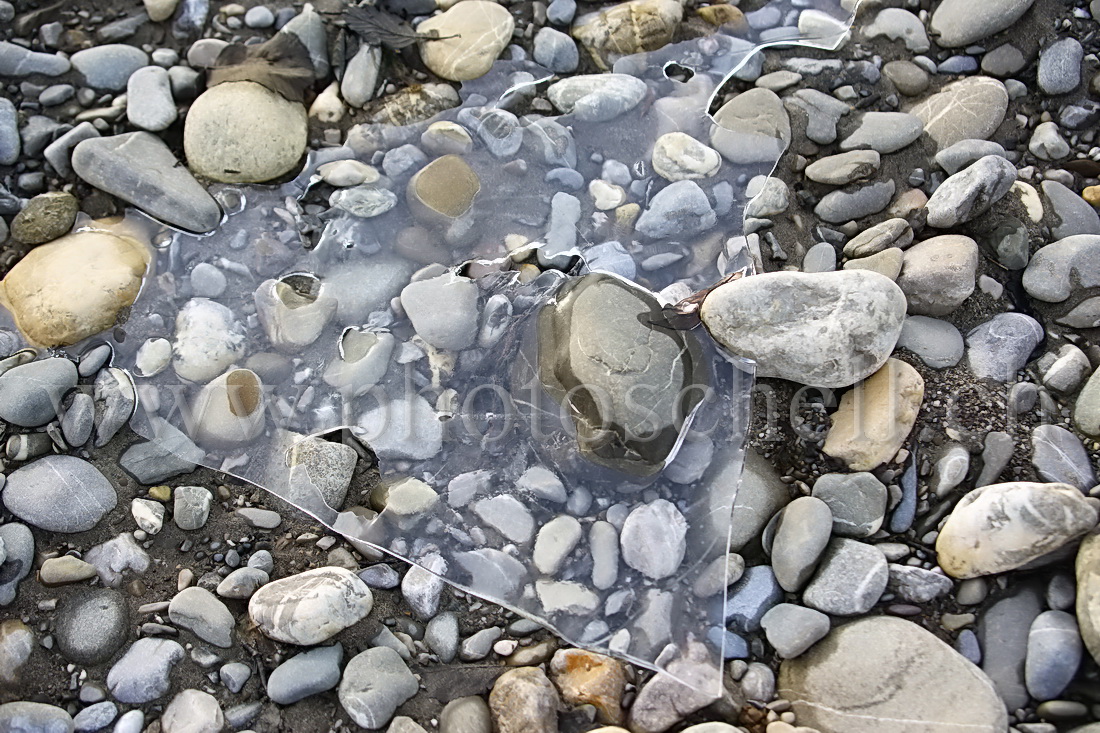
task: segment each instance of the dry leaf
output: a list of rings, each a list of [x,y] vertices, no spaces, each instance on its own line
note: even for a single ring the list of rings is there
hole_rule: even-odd
[[[233,43],[222,50],[208,76],[208,88],[223,83],[237,81],[252,81],[262,85],[291,101],[305,103],[305,93],[314,83],[313,65],[308,51],[298,38],[288,33],[278,33],[265,43],[251,46]]]

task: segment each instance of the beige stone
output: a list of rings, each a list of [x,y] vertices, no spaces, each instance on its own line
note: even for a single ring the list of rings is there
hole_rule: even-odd
[[[65,555],[60,557],[47,559],[43,563],[39,571],[39,581],[45,586],[55,586],[88,580],[97,576],[97,569],[91,564],[70,555]]]
[[[1077,554],[1075,564],[1076,586],[1076,615],[1082,639],[1087,649],[1094,659],[1100,662],[1100,535],[1095,530],[1083,538]]]
[[[154,22],[161,22],[170,18],[176,10],[179,0],[144,0],[144,6],[150,20]]]
[[[464,159],[456,155],[446,155],[433,161],[415,174],[410,180],[406,189],[406,201],[414,217],[421,223],[429,226],[447,223],[451,220],[462,216],[469,210],[480,189],[480,179]]]
[[[307,111],[302,104],[290,101],[260,84],[248,80],[220,84],[207,90],[193,103],[187,115],[184,130],[184,148],[189,168],[196,174],[212,180],[228,183],[261,183],[283,176],[296,168],[306,148],[308,137]]]
[[[948,575],[962,579],[990,575],[1015,569],[1058,549],[1093,528],[1097,522],[1097,501],[1087,498],[1073,485],[1058,483],[1012,482],[981,487],[970,492],[959,501],[942,528],[936,542],[938,563]]]
[[[496,727],[500,733],[557,733],[557,709],[559,705],[559,697],[557,691],[541,669],[536,667],[519,667],[506,672],[497,679],[489,696],[489,705]]]
[[[607,656],[579,649],[564,649],[555,653],[550,666],[551,677],[566,703],[573,706],[589,704],[596,708],[598,721],[609,724],[618,724],[623,722],[622,698],[627,680],[623,664],[617,660]]]
[[[673,0],[633,0],[605,9],[589,20],[582,19],[572,30],[573,37],[581,42],[601,70],[609,72],[617,59],[628,55],[657,50],[670,42],[679,26],[683,13],[682,4]]]
[[[823,449],[826,454],[845,461],[852,471],[868,471],[890,460],[898,452],[914,425],[923,399],[924,381],[914,368],[906,363],[895,359],[889,359],[883,367],[843,396],[839,408],[832,416],[832,424]]]
[[[12,312],[17,326],[30,341],[46,347],[68,346],[114,326],[119,312],[134,303],[151,260],[151,251],[142,231],[124,224],[96,221],[83,230],[60,238],[31,250],[0,282],[0,303]]]
[[[901,271],[903,262],[903,251],[895,246],[866,257],[850,260],[844,264],[843,269],[848,270],[862,269],[874,271],[896,281]]]
[[[419,34],[438,33],[438,40],[423,40],[419,42],[421,56],[426,66],[440,77],[453,81],[465,81],[478,78],[487,73],[499,55],[512,39],[514,21],[507,9],[497,3],[484,0],[466,0],[455,5],[450,9],[419,24],[416,29]]]
[[[9,619],[0,623],[0,683],[11,686],[19,683],[22,669],[36,646],[34,634],[20,619]]]

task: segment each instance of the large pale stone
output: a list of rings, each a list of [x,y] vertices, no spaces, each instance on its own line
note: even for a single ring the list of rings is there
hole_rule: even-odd
[[[371,591],[362,580],[346,569],[337,567],[321,567],[268,583],[259,589],[251,598],[249,604],[249,616],[265,635],[282,642],[307,646],[321,643],[367,616],[374,604]]]
[[[192,105],[186,117],[184,132],[184,148],[188,165],[193,172],[212,180],[228,183],[259,183],[277,178],[294,170],[306,149],[308,128],[306,109],[302,104],[291,101],[255,82],[239,81],[220,84],[207,90]]]
[[[12,312],[17,325],[29,340],[47,347],[67,346],[112,327],[120,311],[132,304],[138,295],[145,272],[151,260],[151,252],[141,233],[131,228],[94,221],[90,229],[71,234],[31,250],[0,282],[0,302]]]
[[[1005,707],[986,675],[956,651],[914,622],[886,616],[858,620],[837,628],[803,656],[782,662],[778,679],[778,696],[791,701],[799,724],[827,733],[944,733],[955,731],[971,733],[1003,733],[1008,729]]]
[[[753,88],[738,95],[721,107],[713,116],[716,125],[711,129],[710,144],[732,163],[746,165],[761,163],[773,164],[787,148],[791,139],[790,118],[780,98],[772,91],[761,88]]]
[[[832,423],[823,450],[826,454],[845,461],[852,471],[868,471],[890,460],[899,451],[914,425],[923,399],[924,381],[913,367],[902,361],[889,359],[879,371],[844,395],[839,408],[832,416]]]
[[[1035,0],[983,0],[976,2],[969,0],[945,0],[936,9],[930,20],[930,29],[941,47],[952,48],[970,45],[1011,27],[1033,4]]]
[[[1008,94],[1003,84],[995,79],[979,76],[961,80],[948,85],[940,92],[931,96],[914,106],[909,112],[921,119],[925,126],[925,131],[942,149],[966,139],[988,139],[1001,124],[1008,106]]]
[[[950,575],[957,578],[970,578],[1013,570],[1059,548],[1093,528],[1097,522],[1098,502],[1086,498],[1079,489],[1069,484],[1014,482],[986,486],[973,490],[959,501],[941,530],[936,542],[939,565]]]
[[[720,286],[707,296],[700,311],[702,320],[714,338],[731,352],[757,361],[758,376],[777,377],[808,385],[834,388],[848,386],[874,373],[883,365],[897,342],[905,317],[906,302],[903,293],[888,277],[869,271],[855,270],[823,273],[776,272],[740,279]]]
[[[437,33],[440,39],[419,41],[421,57],[425,65],[440,77],[453,81],[465,81],[478,78],[488,72],[496,58],[512,39],[514,21],[510,13],[500,4],[483,0],[466,0],[455,5],[450,9],[419,24],[416,29],[419,34]]]

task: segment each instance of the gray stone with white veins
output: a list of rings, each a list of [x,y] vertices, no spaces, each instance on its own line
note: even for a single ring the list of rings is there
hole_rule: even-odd
[[[871,536],[881,528],[887,507],[888,493],[886,486],[871,473],[862,472],[850,474],[832,473],[821,475],[813,485],[812,496],[826,503],[831,511],[833,533],[844,537],[862,538]]]
[[[335,688],[340,680],[340,666],[343,656],[343,646],[338,643],[331,646],[315,648],[292,657],[281,664],[270,673],[267,680],[267,694],[272,701],[280,705],[289,705],[311,696]]]
[[[173,666],[184,658],[185,654],[182,646],[174,640],[159,638],[142,638],[132,644],[122,657],[109,670],[106,681],[112,696],[119,702],[129,704],[140,704],[156,700],[167,693],[170,685],[170,676]]]
[[[989,210],[991,206],[1006,195],[1016,180],[1017,174],[1015,166],[1004,158],[996,155],[988,155],[952,176],[937,188],[927,203],[927,223],[932,227],[947,229],[972,220]]]
[[[27,464],[8,475],[2,497],[5,507],[18,517],[31,524],[47,531],[69,533],[86,531],[94,527],[104,515],[117,505],[117,494],[111,482],[91,464],[75,456],[63,455],[49,455]]]
[[[988,139],[1004,120],[1009,101],[1007,89],[1000,81],[982,76],[966,78],[949,84],[939,92],[925,99],[908,111],[923,120],[926,134],[942,149],[966,139]],[[972,7],[966,0],[962,0],[968,14],[972,12]]]
[[[1039,425],[1031,433],[1032,453],[1032,463],[1039,475],[1048,481],[1069,483],[1082,491],[1087,491],[1097,484],[1090,456],[1080,439],[1071,432],[1057,425]]]
[[[190,486],[180,486],[173,490],[174,509],[173,520],[178,527],[186,531],[201,529],[205,525],[208,518],[213,497],[209,490],[202,487]]]
[[[1077,622],[1073,614],[1058,610],[1051,610],[1040,613],[1033,622],[1028,635],[1027,654],[1025,664],[1025,683],[1032,698],[1039,701],[1055,699],[1066,689],[1077,673],[1083,654],[1083,647]]]
[[[226,606],[215,596],[204,588],[195,586],[182,590],[172,599],[168,611],[169,617],[176,626],[189,630],[201,639],[218,647],[227,648],[231,647],[233,642],[232,632],[235,625],[235,618]]]
[[[676,506],[662,498],[651,503],[638,506],[628,515],[620,533],[621,555],[624,562],[650,579],[658,580],[674,575],[683,560],[687,548],[686,539],[688,524]]]
[[[635,77],[623,74],[593,74],[569,77],[553,83],[547,90],[547,96],[554,107],[566,114],[572,113],[578,120],[585,122],[608,122],[635,108],[649,92],[645,82]]]
[[[979,378],[988,378],[1007,383],[1015,380],[1016,372],[1025,366],[1032,352],[1044,337],[1044,329],[1035,319],[1020,313],[1001,313],[970,331],[965,338],[968,348],[966,358],[971,371]]]
[[[134,411],[137,398],[133,383],[125,371],[114,367],[100,370],[96,378],[94,386],[94,398],[97,406],[95,437],[95,447],[99,448],[105,446],[129,420]]]
[[[1080,42],[1074,37],[1063,37],[1042,49],[1039,59],[1037,78],[1039,86],[1045,94],[1052,96],[1070,93],[1080,85],[1084,50]]]
[[[768,273],[720,285],[706,297],[700,316],[713,337],[731,352],[756,360],[758,376],[777,377],[813,386],[840,387],[851,385],[875,372],[889,357],[901,332],[906,305],[903,293],[889,278],[869,271],[854,270],[815,274],[787,272]]]
[[[952,580],[943,574],[917,567],[891,563],[888,567],[889,574],[887,590],[894,593],[900,600],[910,603],[926,603],[945,595],[950,592],[953,586]]]
[[[113,136],[88,139],[78,144],[73,151],[72,165],[77,175],[90,184],[116,196],[167,223],[194,232],[207,232],[217,227],[222,217],[221,209],[201,184],[182,166],[168,147],[157,137],[147,132],[140,131]]]
[[[888,571],[886,559],[881,550],[874,546],[846,538],[834,538],[829,544],[820,562],[817,573],[803,592],[803,601],[807,606],[831,615],[854,615],[866,613],[877,603],[885,590],[888,579]]]
[[[341,705],[354,722],[365,728],[374,729],[381,728],[390,721],[398,706],[416,694],[419,689],[418,681],[395,651],[386,647],[367,649],[350,660],[345,668],[338,690],[338,698]]]
[[[50,357],[14,367],[0,375],[0,419],[21,427],[35,427],[43,425],[57,417],[63,396],[77,385],[78,376],[75,364],[68,359],[61,357]]]

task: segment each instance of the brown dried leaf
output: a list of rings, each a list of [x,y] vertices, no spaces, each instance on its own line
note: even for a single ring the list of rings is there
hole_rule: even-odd
[[[406,22],[397,16],[384,11],[374,6],[364,6],[360,7],[349,7],[343,12],[346,25],[367,43],[376,46],[384,46],[392,50],[399,50],[410,46],[421,40],[441,40],[437,33],[424,34],[418,33]]]
[[[265,43],[251,46],[233,43],[222,50],[209,73],[207,85],[211,87],[218,84],[236,81],[250,81],[258,83],[279,94],[290,101],[304,103],[306,92],[314,83],[313,66],[308,51],[298,38],[288,33],[278,33]]]

